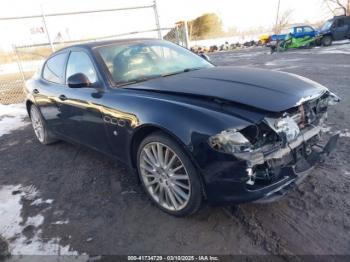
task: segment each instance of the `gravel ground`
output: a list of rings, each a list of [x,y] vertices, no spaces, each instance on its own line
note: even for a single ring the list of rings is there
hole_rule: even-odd
[[[309,177],[294,191],[281,201],[265,205],[251,204],[223,208],[206,206],[197,214],[188,218],[175,218],[161,212],[148,201],[136,178],[128,173],[125,166],[91,150],[62,142],[49,146],[43,146],[36,140],[30,124],[0,138],[0,198],[1,187],[10,190],[12,198],[17,196],[20,205],[21,231],[6,240],[11,252],[18,241],[20,235],[24,236],[24,246],[39,241],[42,245],[46,243],[56,245],[55,254],[64,250],[81,254],[227,254],[312,254],[316,255],[331,254],[350,254],[350,167],[348,159],[350,151],[349,140],[350,116],[350,44],[326,48],[294,51],[270,55],[267,49],[259,48],[211,54],[212,61],[218,65],[246,66],[285,71],[301,75],[322,83],[343,98],[342,102],[329,111],[328,132],[342,131],[337,151],[333,153],[327,161],[315,169]],[[14,226],[10,223],[1,232],[7,236]],[[40,223],[30,223],[34,218],[41,218]],[[29,192],[34,193],[32,197],[28,197]],[[0,216],[0,222],[5,218]]]

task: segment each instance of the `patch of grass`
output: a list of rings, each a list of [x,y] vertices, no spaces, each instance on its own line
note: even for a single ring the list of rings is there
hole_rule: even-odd
[[[21,61],[29,61],[41,59],[48,57],[52,52],[50,47],[48,46],[45,46],[41,47],[37,47],[19,48],[17,49],[17,53]],[[16,56],[14,52],[12,51],[8,52],[0,51],[0,64],[4,64],[9,63],[16,62]]]

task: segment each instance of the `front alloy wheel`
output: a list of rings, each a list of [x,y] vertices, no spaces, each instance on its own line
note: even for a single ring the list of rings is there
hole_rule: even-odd
[[[139,149],[138,156],[138,168],[140,177],[146,191],[152,200],[163,210],[174,215],[182,216],[190,214],[194,212],[199,208],[201,201],[201,188],[197,173],[187,156],[183,153],[181,148],[173,141],[168,137],[160,133],[156,134],[146,138],[142,143]]]

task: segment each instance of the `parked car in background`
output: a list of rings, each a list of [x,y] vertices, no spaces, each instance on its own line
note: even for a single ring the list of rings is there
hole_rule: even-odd
[[[320,128],[327,117],[328,106],[340,100],[324,86],[303,77],[288,73],[251,68],[227,67],[218,67],[186,49],[166,41],[151,39],[128,39],[88,43],[65,48],[53,54],[47,59],[39,73],[26,84],[26,105],[37,138],[43,145],[64,140],[90,147],[125,163],[138,174],[141,184],[152,201],[161,209],[173,215],[180,216],[192,214],[199,209],[203,200],[216,204],[230,204],[254,201],[267,202],[279,199],[301,182],[313,167],[334,149],[339,135],[335,133],[326,144],[319,144]]]
[[[289,35],[294,38],[314,37],[317,35],[317,31],[312,27],[308,25],[304,25],[300,26],[295,26],[288,29],[286,29],[282,30],[281,34],[279,34],[271,35],[271,37],[270,41],[278,41],[285,40],[288,35]]]
[[[322,36],[321,41],[320,39],[322,45],[326,46],[330,46],[331,45],[333,41],[337,41],[341,40],[350,39],[350,16],[335,16],[335,17],[325,22],[324,24],[319,31],[319,34],[323,35]]]

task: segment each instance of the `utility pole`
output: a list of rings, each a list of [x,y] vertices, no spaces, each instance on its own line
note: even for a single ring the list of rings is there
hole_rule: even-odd
[[[161,39],[162,39],[162,37],[160,25],[159,17],[158,13],[156,0],[154,0],[154,4],[153,4],[155,19],[157,29],[158,33],[158,38]]]
[[[185,46],[188,50],[189,48],[189,40],[188,27],[188,23],[186,19],[184,22],[183,30],[184,29]]]
[[[273,33],[278,33],[276,31],[277,29],[279,16],[280,4],[280,0],[278,0],[277,11],[276,17],[275,28],[275,32]]]
[[[52,41],[50,37],[46,21],[46,18],[44,12],[43,7],[41,4],[41,8],[42,18],[46,34],[51,48],[52,52],[55,52],[55,49]]]

